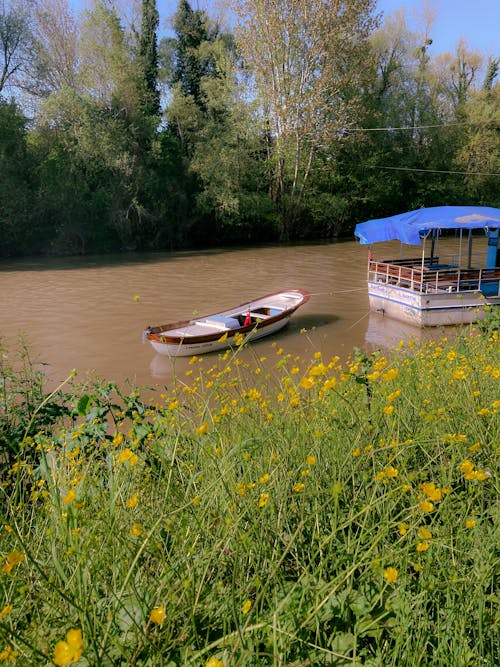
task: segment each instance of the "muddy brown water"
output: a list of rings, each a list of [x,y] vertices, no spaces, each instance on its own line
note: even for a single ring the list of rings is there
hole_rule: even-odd
[[[188,367],[189,358],[170,359],[156,354],[150,345],[141,343],[142,331],[148,325],[162,324],[227,309],[253,298],[283,289],[298,288],[311,292],[311,299],[295,313],[286,329],[273,336],[254,343],[245,353],[271,357],[275,352],[274,343],[291,353],[309,359],[315,351],[321,351],[325,358],[336,355],[345,360],[355,347],[370,351],[412,336],[422,337],[419,330],[369,312],[366,284],[366,249],[354,241],[327,244],[166,253],[6,261],[0,262],[0,337],[11,353],[16,349],[19,334],[26,335],[34,361],[45,363],[48,382],[55,386],[75,368],[80,379],[88,373],[120,383],[127,381],[140,386],[167,386],[175,375],[183,374]]]

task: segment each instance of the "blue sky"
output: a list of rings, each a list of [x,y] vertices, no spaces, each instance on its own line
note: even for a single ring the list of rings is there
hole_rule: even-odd
[[[418,15],[422,16],[425,6],[432,6],[436,16],[432,32],[433,42],[431,49],[432,54],[448,51],[454,52],[460,38],[464,37],[468,44],[469,48],[480,51],[487,55],[500,56],[500,0],[378,0],[378,8],[386,14],[391,14],[397,9],[405,7],[408,26],[413,29],[418,24]],[[175,12],[179,0],[156,0],[164,29],[168,18]],[[193,8],[209,9],[217,6],[217,0],[189,0]],[[78,7],[89,6],[92,0],[69,0],[70,4]]]
[[[426,6],[431,6],[436,16],[431,33],[433,40],[432,53],[437,54],[446,51],[454,52],[460,38],[465,38],[469,47],[474,50],[479,50],[487,55],[500,56],[500,0],[434,0],[430,2],[426,0],[378,0],[378,8],[386,14],[392,14],[395,10],[404,6],[406,10],[407,22],[411,28],[414,24],[415,13],[421,16]]]

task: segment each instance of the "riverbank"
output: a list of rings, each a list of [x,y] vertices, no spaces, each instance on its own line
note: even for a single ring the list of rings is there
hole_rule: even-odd
[[[37,427],[3,472],[2,560],[1,657],[16,664],[147,665],[226,667],[258,665],[460,666],[498,663],[499,649],[495,575],[499,535],[498,475],[500,346],[497,329],[470,329],[453,341],[401,342],[391,354],[354,352],[347,362],[317,353],[305,360],[274,343],[267,359],[229,350],[219,361],[194,358],[165,394],[126,393],[111,383],[90,385],[49,398],[32,418]],[[45,409],[51,404],[66,407],[59,416]]]

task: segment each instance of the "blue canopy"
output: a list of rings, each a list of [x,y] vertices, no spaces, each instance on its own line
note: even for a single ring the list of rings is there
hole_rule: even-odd
[[[420,245],[420,236],[432,230],[443,229],[500,229],[500,209],[491,207],[473,206],[438,206],[440,207],[423,208],[385,218],[371,220],[357,224],[354,232],[361,244],[369,244],[382,241],[397,240],[407,244]]]

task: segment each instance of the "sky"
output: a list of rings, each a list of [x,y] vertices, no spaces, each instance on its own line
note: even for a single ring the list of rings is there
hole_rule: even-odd
[[[433,44],[430,49],[433,55],[447,51],[455,52],[459,39],[464,37],[470,49],[480,51],[487,56],[500,56],[500,0],[378,0],[378,9],[386,14],[391,14],[404,6],[408,25],[413,30],[423,25],[421,18],[426,7],[431,7],[436,16],[431,33]],[[176,11],[178,0],[157,0],[163,30],[166,26],[168,18]],[[192,7],[210,10],[218,5],[218,0],[189,0]],[[69,4],[77,7],[88,6],[92,0],[69,0]]]
[[[480,51],[486,55],[500,56],[500,0],[431,0],[378,0],[378,8],[386,14],[392,14],[395,10],[404,6],[409,27],[416,26],[415,20],[422,16],[426,7],[431,7],[435,13],[435,19],[431,33],[433,44],[430,50],[434,54],[450,51],[454,52],[460,38],[464,38],[470,49]]]

